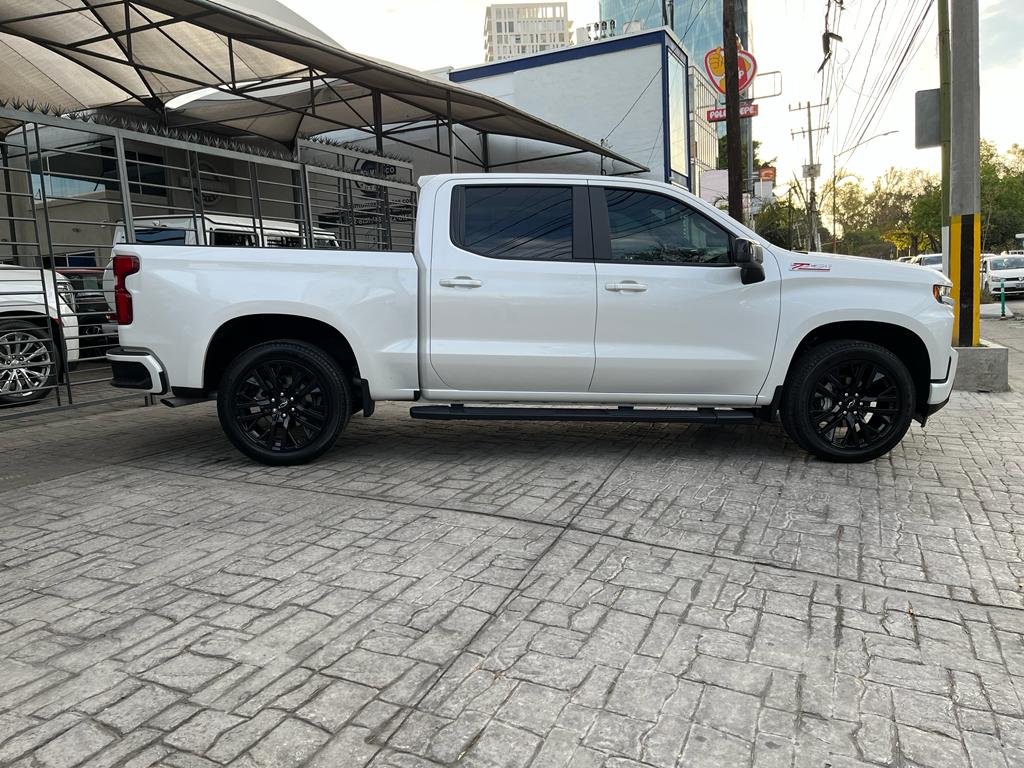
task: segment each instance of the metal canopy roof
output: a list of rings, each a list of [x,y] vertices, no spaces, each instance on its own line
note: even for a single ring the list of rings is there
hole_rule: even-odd
[[[292,145],[297,138],[344,128],[373,129],[386,125],[438,119],[480,131],[548,142],[607,157],[635,168],[646,168],[602,146],[495,99],[449,82],[348,51],[274,0],[249,0],[245,3],[202,0],[0,0],[0,99],[50,104],[66,109],[89,109],[112,106],[145,107],[164,121],[208,126],[261,136]],[[167,103],[205,88],[215,90],[172,111]]]

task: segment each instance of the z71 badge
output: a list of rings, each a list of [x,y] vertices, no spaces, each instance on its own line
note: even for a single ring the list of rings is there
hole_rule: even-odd
[[[793,262],[790,268],[791,271],[804,271],[827,272],[831,270],[831,266],[827,264],[806,262]]]

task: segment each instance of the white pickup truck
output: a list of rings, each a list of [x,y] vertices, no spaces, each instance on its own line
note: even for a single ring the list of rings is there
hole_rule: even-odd
[[[950,344],[953,319],[947,278],[931,269],[861,258],[792,253],[771,245],[718,210],[677,187],[650,181],[609,177],[486,174],[426,176],[421,182],[414,253],[122,244],[115,249],[114,266],[120,347],[109,353],[116,385],[174,396],[164,401],[173,405],[216,396],[222,427],[235,447],[268,465],[309,462],[329,449],[353,413],[372,414],[376,400],[420,401],[410,412],[417,418],[736,423],[778,416],[795,443],[823,459],[848,462],[874,459],[897,445],[915,418],[922,424],[949,399],[957,358]]]

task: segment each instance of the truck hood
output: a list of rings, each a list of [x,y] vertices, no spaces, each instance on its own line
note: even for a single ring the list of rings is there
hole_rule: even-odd
[[[931,285],[937,284],[952,285],[951,281],[939,271],[933,269],[912,264],[866,257],[830,254],[818,252],[798,253],[778,249],[773,251],[778,258],[783,278],[799,275],[818,275],[824,278],[831,275],[847,279],[878,280],[900,282],[913,282]]]

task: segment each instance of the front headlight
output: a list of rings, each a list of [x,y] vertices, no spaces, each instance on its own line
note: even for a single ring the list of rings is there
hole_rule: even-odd
[[[942,303],[952,305],[951,290],[951,286],[940,284],[933,284],[933,295],[936,301]]]

